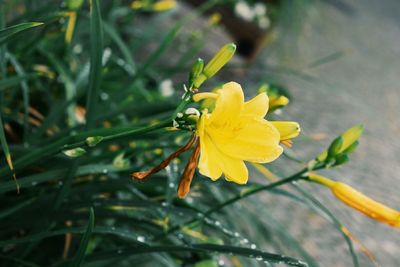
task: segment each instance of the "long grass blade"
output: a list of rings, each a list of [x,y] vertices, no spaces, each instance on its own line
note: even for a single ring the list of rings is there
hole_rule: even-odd
[[[31,28],[39,26],[45,24],[41,22],[26,22],[28,23],[23,23],[5,28],[5,29],[0,30],[0,45],[2,45],[6,43],[6,42],[11,39],[9,38],[21,32]]]
[[[102,21],[100,9],[100,5],[98,0],[90,0],[90,38],[91,42],[90,61],[90,66],[89,83],[87,96],[86,103],[86,128],[90,128],[92,125],[98,99],[99,95],[100,86],[101,80],[102,62],[103,48],[103,38]]]
[[[81,265],[84,260],[88,246],[92,233],[94,227],[95,221],[94,209],[90,207],[89,218],[89,219],[86,231],[81,240],[77,253],[74,258],[70,265],[70,267],[77,267],[81,266]]]

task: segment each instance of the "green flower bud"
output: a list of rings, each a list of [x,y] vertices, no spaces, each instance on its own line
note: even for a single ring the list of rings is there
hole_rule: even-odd
[[[233,43],[229,43],[222,47],[214,56],[206,66],[205,66],[203,72],[202,70],[202,75],[198,76],[194,82],[194,87],[198,88],[206,79],[210,78],[216,74],[233,56],[236,50],[236,45]]]
[[[356,147],[357,148],[359,144],[359,142],[357,141],[355,142],[342,152],[342,153],[349,154],[355,151]]]
[[[194,64],[192,66],[191,73],[190,71],[189,78],[189,86],[192,87],[196,78],[202,73],[204,66],[204,61],[200,58],[198,58]]]
[[[340,136],[342,139],[342,143],[336,154],[343,153],[349,154],[350,153],[356,148],[358,144],[358,140],[360,137],[365,127],[361,124],[352,127],[342,134]],[[321,162],[325,161],[328,157],[328,151],[324,151],[315,159],[320,162]],[[331,147],[333,143],[334,142],[332,142]]]
[[[82,148],[78,147],[79,148],[69,149],[71,150],[66,150],[62,151],[62,153],[69,157],[79,157],[85,154],[86,152],[86,150]]]
[[[334,164],[335,166],[340,165],[341,165],[348,162],[349,160],[349,156],[346,154],[340,154],[336,156],[335,159],[335,164]]]
[[[209,78],[210,78],[218,72],[233,56],[236,50],[236,45],[233,43],[229,43],[231,44],[227,44],[218,51],[215,55],[205,67],[203,71],[204,75],[206,75],[208,79]]]
[[[354,126],[341,135],[343,139],[343,144],[341,149],[340,152],[342,152],[348,148],[356,142],[360,137],[364,129],[364,126],[361,124]]]
[[[101,136],[94,136],[86,138],[86,144],[90,147],[96,146],[99,143],[103,140],[103,137]]]
[[[333,141],[328,149],[328,158],[333,157],[338,154],[343,144],[343,138],[340,136]]]

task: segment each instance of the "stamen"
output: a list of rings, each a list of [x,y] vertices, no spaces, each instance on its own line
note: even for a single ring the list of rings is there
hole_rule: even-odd
[[[192,97],[195,102],[198,102],[205,99],[210,98],[214,99],[218,98],[218,94],[209,92],[204,92],[202,93],[198,93],[193,95],[193,97]]]
[[[181,179],[178,189],[178,197],[182,199],[185,198],[188,193],[189,193],[191,184],[197,165],[198,158],[200,153],[200,147],[199,142],[196,142],[195,148],[191,156],[187,165],[186,166]]]
[[[279,142],[289,148],[291,148],[293,144],[293,141],[289,139],[285,140],[282,140]]]
[[[151,175],[156,173],[168,166],[171,161],[182,153],[187,150],[194,144],[197,139],[197,135],[192,135],[191,139],[188,142],[188,143],[171,154],[158,165],[150,170],[141,172],[134,172],[131,174],[131,178],[134,179],[141,180],[146,178]]]

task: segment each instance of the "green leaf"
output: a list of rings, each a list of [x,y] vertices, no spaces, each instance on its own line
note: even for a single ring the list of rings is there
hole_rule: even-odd
[[[90,128],[92,126],[95,113],[96,106],[99,95],[100,86],[101,80],[102,62],[103,46],[103,39],[102,20],[100,10],[99,0],[90,0],[90,37],[91,42],[90,61],[90,66],[89,83],[86,104],[87,115],[86,116],[86,128]]]
[[[78,251],[70,265],[72,267],[77,267],[81,266],[81,265],[84,260],[87,248],[88,248],[89,241],[93,230],[95,221],[95,217],[93,208],[90,208],[88,225],[85,233],[81,240],[78,250]]]
[[[94,253],[87,258],[87,262],[92,262],[119,257],[130,256],[136,254],[141,254],[159,252],[203,252],[222,253],[231,255],[247,257],[258,261],[262,261],[274,263],[283,263],[290,266],[303,267],[309,266],[306,263],[300,260],[282,255],[269,253],[254,249],[238,247],[209,244],[196,244],[191,246],[145,246],[127,247],[116,250]]]
[[[291,266],[309,266],[304,262],[296,259],[281,255],[269,253],[254,249],[238,247],[222,245],[204,244],[199,244],[197,245],[193,245],[193,247],[216,252],[225,253],[252,258],[254,258],[259,261],[265,261],[275,263],[284,263]]]
[[[0,140],[1,146],[4,152],[7,164],[12,173],[12,176],[14,180],[17,192],[18,194],[19,192],[19,185],[14,172],[13,162],[11,156],[8,145],[5,135],[1,111],[0,112]]]
[[[11,77],[0,80],[0,91],[2,91],[10,87],[15,86],[19,84],[24,81],[32,79],[39,77],[39,75],[35,74],[25,74],[27,75],[23,75],[15,76]]]
[[[10,38],[12,36],[18,33],[34,27],[35,27],[45,24],[41,22],[26,22],[28,23],[23,23],[16,25],[8,27],[2,30],[0,30],[0,45],[1,45],[7,42]]]

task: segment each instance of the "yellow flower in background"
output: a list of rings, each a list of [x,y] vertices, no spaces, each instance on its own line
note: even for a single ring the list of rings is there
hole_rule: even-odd
[[[153,10],[160,12],[169,10],[175,8],[177,4],[175,0],[162,0],[153,4],[153,7],[152,5]]]
[[[316,182],[325,186],[329,187],[334,195],[340,200],[347,205],[359,211],[369,217],[373,219],[387,224],[396,227],[400,227],[400,212],[384,205],[372,199],[346,184],[341,182],[334,181],[330,179],[320,175],[314,173],[310,173],[309,177],[311,181]]]
[[[135,0],[130,5],[132,9],[140,9],[151,10],[159,12],[167,11],[176,7],[177,3],[176,0],[164,0],[156,1],[154,4],[150,1]]]
[[[267,84],[263,84],[259,87],[258,92],[261,93],[265,93],[268,95],[269,101],[269,113],[270,113],[289,104],[290,100],[286,96],[282,94],[281,89],[279,89],[279,87],[272,85]]]
[[[282,122],[276,127],[270,122],[264,119],[268,109],[268,97],[264,92],[258,95],[249,101],[245,102],[243,91],[240,85],[234,82],[224,84],[222,88],[215,93],[199,93],[193,96],[195,102],[205,99],[211,98],[215,99],[215,108],[211,114],[204,110],[197,125],[197,129],[196,133],[200,140],[200,158],[198,166],[200,173],[214,180],[219,179],[223,174],[227,180],[240,184],[245,184],[248,179],[248,171],[244,161],[259,163],[268,163],[278,158],[284,149],[279,145],[281,138],[280,130],[284,136],[292,138],[298,135],[300,127],[292,127],[296,123],[290,122]],[[288,132],[289,128],[295,132]]]

